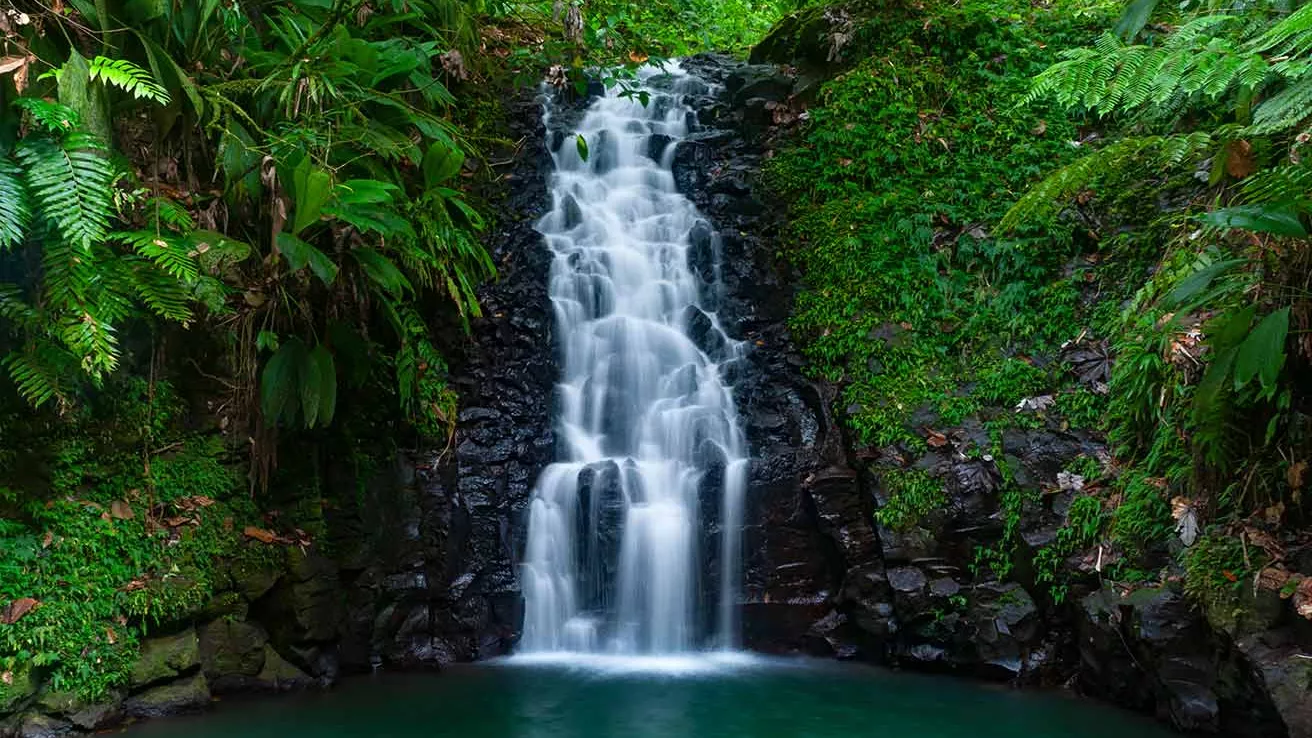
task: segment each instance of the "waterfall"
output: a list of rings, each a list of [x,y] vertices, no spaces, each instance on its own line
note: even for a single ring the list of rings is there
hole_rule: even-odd
[[[675,654],[703,647],[709,641],[726,650],[737,645],[742,506],[747,484],[746,449],[731,391],[721,371],[742,356],[742,345],[723,331],[714,309],[718,301],[718,241],[693,204],[676,190],[672,167],[676,143],[687,135],[695,117],[683,99],[706,84],[676,69],[645,68],[637,76],[648,103],[615,89],[592,102],[577,129],[587,146],[578,146],[574,135],[558,139],[553,155],[552,208],[537,225],[554,257],[548,279],[563,370],[557,389],[558,458],[538,478],[530,503],[527,544],[521,574],[527,609],[520,652],[593,652],[627,654]],[[701,580],[717,555],[718,592],[707,593]],[[718,547],[704,534],[717,524]],[[714,614],[713,636],[701,621]]]

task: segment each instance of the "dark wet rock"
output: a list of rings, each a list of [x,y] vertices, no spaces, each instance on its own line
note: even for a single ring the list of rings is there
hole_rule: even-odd
[[[172,679],[195,668],[199,663],[198,637],[194,629],[189,628],[182,632],[174,635],[148,639],[142,643],[140,654],[129,679],[129,686],[135,689],[159,682]]]
[[[715,361],[721,357],[727,343],[724,334],[706,313],[695,307],[689,306],[684,313],[683,320],[687,328],[688,336],[697,347]]]
[[[88,731],[96,731],[111,727],[121,722],[123,718],[123,696],[115,694],[109,699],[85,706],[69,715],[68,719],[81,730]]]
[[[210,703],[210,693],[207,681],[204,675],[199,673],[161,686],[154,687],[129,697],[124,704],[124,712],[128,717],[139,718],[154,718],[204,710]]]
[[[59,738],[74,731],[74,727],[71,723],[44,714],[34,713],[22,718],[15,733],[16,738]]]
[[[647,142],[647,148],[646,152],[648,157],[658,162],[661,161],[667,149],[674,140],[668,135],[660,133],[649,135]]]
[[[895,591],[908,593],[921,591],[927,583],[926,577],[920,569],[913,567],[903,567],[889,570],[887,576],[890,584]]]
[[[230,683],[239,685],[242,679],[258,675],[264,666],[268,636],[261,626],[245,622],[222,619],[212,622],[201,628],[199,636],[199,658],[203,672],[214,684],[218,692]]]
[[[766,101],[783,101],[793,92],[793,79],[780,73],[774,65],[762,64],[743,66],[729,73],[725,81],[725,88],[730,97],[731,105],[742,106],[750,99],[759,99]]]

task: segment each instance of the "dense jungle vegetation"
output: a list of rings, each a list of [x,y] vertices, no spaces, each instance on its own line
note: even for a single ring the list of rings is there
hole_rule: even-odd
[[[143,634],[207,606],[221,562],[266,560],[317,540],[330,501],[317,463],[326,453],[349,459],[363,478],[396,447],[444,446],[456,425],[445,360],[479,310],[475,288],[497,272],[482,243],[504,185],[493,163],[515,151],[506,136],[502,96],[544,77],[560,85],[586,84],[588,69],[710,49],[741,53],[799,34],[815,48],[778,49],[818,80],[780,119],[763,180],[792,206],[781,252],[804,276],[792,323],[817,375],[842,385],[842,413],[862,446],[914,450],[956,442],[949,429],[978,421],[994,441],[962,452],[1004,461],[997,441],[1006,428],[1050,426],[1106,434],[1114,453],[1080,460],[1062,478],[1080,493],[1057,541],[1036,553],[1033,564],[1054,601],[1063,598],[1066,559],[1096,555],[1099,574],[1130,583],[1180,576],[1221,627],[1236,627],[1256,585],[1278,590],[1301,614],[1312,616],[1306,523],[1312,304],[1307,226],[1312,170],[1304,159],[1312,97],[1312,5],[1084,0],[799,4],[742,0],[529,3],[441,0],[70,0],[17,2],[0,9],[0,314],[5,382],[0,406],[0,713],[38,677],[91,700],[126,681]],[[883,475],[893,494],[880,522],[907,528],[944,501],[941,483],[910,468]],[[1011,574],[1018,540],[978,552],[978,576]],[[1004,484],[1003,507],[1015,519],[1028,499]]]

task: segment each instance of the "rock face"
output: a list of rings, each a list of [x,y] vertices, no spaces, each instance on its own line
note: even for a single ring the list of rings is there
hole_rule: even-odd
[[[831,18],[802,14],[795,19],[802,40],[795,49],[780,35],[753,62],[788,53],[805,60],[796,83],[765,65],[737,65],[716,56],[697,56],[684,64],[717,87],[695,102],[703,128],[675,150],[675,177],[682,191],[696,202],[713,227],[693,236],[693,264],[718,250],[722,257],[719,317],[753,347],[734,384],[752,450],[743,626],[747,646],[766,651],[797,651],[867,659],[1019,683],[1070,684],[1081,692],[1151,713],[1182,730],[1240,736],[1311,736],[1308,661],[1287,629],[1231,641],[1172,589],[1135,592],[1128,601],[1076,567],[1067,600],[1054,606],[1034,579],[1033,557],[1064,522],[1075,494],[1059,486],[1057,477],[1075,458],[1106,453],[1098,439],[1053,427],[1007,430],[999,440],[1000,458],[968,456],[964,449],[996,447],[978,418],[945,430],[941,445],[924,449],[854,449],[829,411],[835,404],[835,388],[806,379],[785,325],[798,277],[774,259],[783,203],[772,203],[755,182],[775,117],[787,117],[794,101],[809,96],[828,61],[817,43]],[[890,499],[888,470],[922,474],[942,487],[945,503],[916,524],[897,530],[880,525],[876,514]],[[1017,542],[1012,574],[1004,581],[983,579],[972,572],[976,549],[997,544],[1006,534]],[[1002,492],[1003,466],[1022,501],[1008,533]],[[895,325],[873,340],[897,340]]]

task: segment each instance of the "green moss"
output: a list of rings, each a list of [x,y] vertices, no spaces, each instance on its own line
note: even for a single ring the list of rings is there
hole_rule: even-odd
[[[880,480],[888,499],[876,514],[880,523],[892,529],[902,531],[914,527],[929,513],[942,507],[947,501],[943,481],[919,470],[888,470],[880,474]]]

